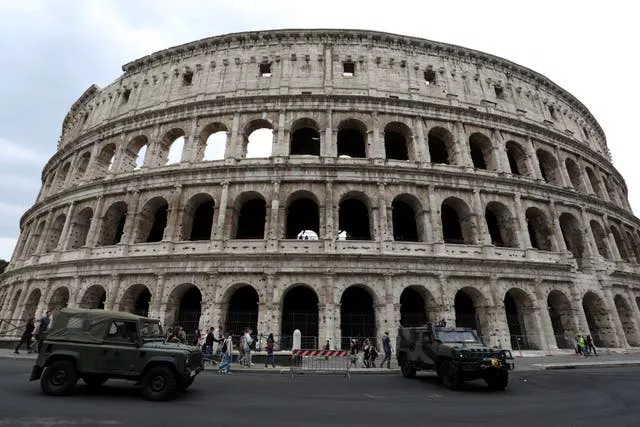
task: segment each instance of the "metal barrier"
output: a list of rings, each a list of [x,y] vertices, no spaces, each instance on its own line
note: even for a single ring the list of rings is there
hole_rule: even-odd
[[[298,350],[292,350],[291,357],[290,376],[292,380],[296,374],[308,372],[311,373],[337,373],[344,374],[346,379],[350,379],[350,355],[348,351],[334,350],[319,350],[302,349]]]

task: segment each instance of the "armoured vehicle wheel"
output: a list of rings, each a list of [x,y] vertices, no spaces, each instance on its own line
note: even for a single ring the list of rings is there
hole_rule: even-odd
[[[98,387],[104,384],[108,379],[108,377],[103,375],[91,374],[87,374],[82,377],[84,383],[89,387],[93,388]]]
[[[143,378],[141,392],[143,397],[148,400],[158,401],[167,400],[173,397],[177,390],[177,384],[178,382],[175,374],[170,368],[162,366],[150,368]]]
[[[410,379],[415,377],[416,375],[416,370],[414,366],[405,358],[403,358],[400,365],[401,371],[403,376]]]
[[[186,389],[192,385],[195,379],[195,377],[190,377],[190,378],[181,382],[181,387],[183,390]]]
[[[441,364],[438,370],[438,375],[444,385],[448,388],[452,390],[457,390],[461,388],[464,382],[462,375],[459,368],[453,365],[450,360],[444,360]]]
[[[64,360],[56,361],[45,368],[40,382],[42,391],[48,395],[54,395],[56,396],[69,394],[76,384],[78,379],[77,370],[71,362]]]
[[[485,380],[489,388],[493,390],[503,390],[507,387],[508,383],[508,372],[500,370],[501,371],[492,372]]]

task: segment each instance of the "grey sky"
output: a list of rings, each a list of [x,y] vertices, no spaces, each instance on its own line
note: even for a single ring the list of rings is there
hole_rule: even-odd
[[[634,212],[640,212],[640,168],[636,164],[639,151],[634,123],[638,122],[636,101],[640,99],[640,86],[635,83],[639,62],[636,45],[640,38],[636,6],[630,1],[539,1],[534,2],[498,1],[393,1],[325,0],[321,2],[270,0],[266,2],[252,0],[232,1],[156,0],[150,1],[28,0],[0,2],[0,50],[0,232],[0,258],[9,259],[19,232],[19,217],[33,202],[39,189],[42,166],[55,150],[63,118],[72,104],[92,82],[103,87],[119,76],[123,64],[158,50],[202,38],[232,32],[282,28],[358,28],[392,32],[460,45],[500,56],[540,72],[573,94],[589,108],[604,129],[615,165],[626,179]]]

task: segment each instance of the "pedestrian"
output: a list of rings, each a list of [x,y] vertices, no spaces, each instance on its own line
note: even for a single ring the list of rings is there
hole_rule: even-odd
[[[19,349],[22,344],[26,344],[27,353],[31,353],[31,345],[32,341],[33,333],[35,329],[35,318],[31,317],[27,322],[25,326],[25,329],[22,335],[21,339],[14,352],[15,354],[19,354]]]
[[[47,311],[44,316],[38,322],[37,329],[35,333],[35,337],[37,342],[36,347],[37,352],[40,352],[41,347],[44,340],[44,337],[50,325],[51,319],[51,312]]]
[[[578,340],[578,344],[580,349],[580,353],[584,356],[588,356],[586,348],[586,345],[584,337],[581,335],[579,335]]]
[[[201,344],[201,339],[202,337],[200,329],[196,329],[195,331],[193,343],[194,346],[200,346]]]
[[[384,358],[380,366],[382,368],[385,362],[387,362],[387,368],[390,369],[391,355],[392,354],[390,341],[389,332],[387,331],[383,337],[382,340],[382,345],[384,354]]]
[[[586,340],[586,346],[588,350],[590,353],[593,352],[594,356],[598,356],[591,336],[589,335],[587,335]]]
[[[251,334],[252,330],[249,328],[245,330],[244,339],[244,357],[243,359],[245,366],[249,367],[252,365],[251,360],[251,344],[253,341]]]
[[[274,337],[272,332],[268,336],[267,340],[266,349],[267,355],[265,359],[265,368],[269,367],[268,366],[268,362],[271,361],[272,367],[275,368],[276,366],[275,362],[274,347],[275,342]]]
[[[357,367],[358,353],[358,345],[356,339],[352,339],[351,341],[350,352],[350,366],[352,366]]]
[[[232,336],[230,332],[226,339],[224,339],[221,349],[222,360],[219,366],[218,373],[231,374],[231,367],[232,355],[233,343]]]

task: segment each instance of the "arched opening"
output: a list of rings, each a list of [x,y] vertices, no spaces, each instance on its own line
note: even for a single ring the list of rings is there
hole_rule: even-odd
[[[8,315],[13,316],[13,314],[14,314],[18,304],[20,297],[22,293],[22,290],[18,290],[15,294],[12,301],[11,305],[10,314]]]
[[[54,291],[50,299],[47,307],[47,311],[55,312],[60,309],[67,307],[69,300],[69,291],[67,287],[61,286]]]
[[[478,335],[481,335],[479,320],[474,299],[470,293],[464,289],[458,291],[455,296],[454,300],[455,318],[456,318],[455,325],[457,327],[464,327],[471,328],[477,331]]]
[[[41,291],[38,289],[34,289],[29,295],[28,299],[24,305],[24,307],[22,315],[22,319],[27,320],[31,319],[36,317],[37,308],[41,298]]]
[[[292,125],[290,141],[290,155],[309,155],[320,156],[320,136],[317,123],[309,118],[304,118],[299,120],[298,120]]]
[[[597,179],[595,174],[593,170],[591,168],[587,167],[586,166],[586,170],[589,181],[595,195],[596,194],[599,198],[604,199],[603,195],[599,180]]]
[[[492,151],[493,151],[491,141],[484,135],[480,133],[472,133],[469,138],[469,145],[470,153],[473,164],[476,169],[486,169],[495,170],[497,169],[494,161]]]
[[[469,209],[465,202],[452,196],[444,201],[441,206],[441,218],[444,243],[465,244],[476,244],[475,236],[473,218]]]
[[[338,126],[337,141],[337,156],[346,156],[354,158],[366,158],[366,126],[360,121],[353,119],[342,121]]]
[[[615,339],[615,332],[612,326],[610,317],[603,300],[599,296],[592,292],[587,292],[584,296],[582,302],[583,308],[591,335],[595,346],[598,347],[616,347],[617,343]]]
[[[454,155],[455,151],[454,147],[455,147],[453,136],[447,129],[440,127],[433,127],[428,134],[428,148],[429,150],[431,163],[448,164],[454,164],[455,160]]]
[[[640,346],[640,338],[634,320],[633,312],[627,301],[623,296],[619,294],[615,296],[614,301],[617,313],[622,324],[626,339],[629,345],[635,347]]]
[[[64,186],[66,182],[69,172],[70,166],[70,162],[68,162],[64,164],[62,168],[59,172],[57,178],[57,188],[61,190]]]
[[[298,198],[289,204],[286,211],[286,230],[285,239],[297,239],[299,234],[307,229],[319,235],[319,208],[315,201],[309,198]]]
[[[599,255],[607,259],[611,259],[611,256],[608,250],[605,240],[606,236],[605,237],[604,231],[601,225],[595,220],[590,220],[590,226],[595,242]]]
[[[339,207],[339,229],[347,233],[347,240],[371,240],[372,236],[371,235],[369,215],[369,210],[365,203],[355,198],[347,198],[340,202]]]
[[[243,157],[248,158],[266,158],[270,157],[272,153],[273,137],[273,126],[266,120],[259,119],[261,120],[254,120],[247,125],[244,132],[245,138],[243,146]]]
[[[45,253],[49,253],[58,247],[66,219],[66,215],[60,213],[53,222],[47,234],[44,250]]]
[[[320,348],[318,339],[319,333],[318,327],[319,323],[318,304],[318,297],[314,290],[306,286],[298,285],[287,290],[284,296],[282,310],[281,343],[281,348],[287,349],[292,347],[293,332],[296,329],[300,330],[301,336],[301,348],[309,348],[311,349]]]
[[[411,130],[405,124],[397,122],[388,123],[384,130],[384,139],[386,159],[391,160],[410,160],[410,151],[409,146],[412,139]]]
[[[215,203],[212,197],[207,194],[201,193],[192,197],[187,203],[183,212],[181,240],[197,241],[204,240],[210,240],[212,231]]]
[[[623,261],[628,262],[630,261],[629,255],[626,248],[624,241],[623,241],[617,228],[611,225],[610,229],[620,256]]]
[[[228,304],[225,327],[225,331],[237,335],[242,334],[244,329],[248,327],[257,332],[259,296],[257,292],[252,286],[244,285],[233,292]]]
[[[537,333],[535,313],[531,299],[525,292],[520,289],[512,288],[505,294],[504,303],[505,313],[509,330],[512,349],[525,349],[530,350],[539,348],[538,340],[539,336]]]
[[[223,123],[212,123],[204,127],[197,140],[196,151],[194,158],[198,161],[206,161],[221,160],[225,158],[225,154],[228,136],[228,129]]]
[[[158,156],[157,165],[163,165],[176,164],[180,163],[184,146],[185,138],[185,133],[182,129],[174,128],[167,132],[158,144],[157,156]]]
[[[147,152],[148,141],[147,136],[141,135],[136,137],[128,143],[126,150],[124,150],[120,168],[124,172],[135,170],[139,169],[145,165],[145,160]]]
[[[556,342],[558,348],[574,348],[574,341],[575,337],[578,333],[575,317],[569,298],[563,293],[557,290],[552,290],[549,294],[547,300],[547,305]]]
[[[539,209],[534,207],[531,207],[526,210],[526,217],[529,237],[533,248],[545,251],[552,251],[552,232],[547,222],[545,214]]]
[[[620,205],[620,201],[617,193],[613,188],[612,184],[607,176],[605,175],[602,180],[604,184],[607,193],[611,202],[617,205]]]
[[[572,215],[564,212],[560,217],[559,221],[564,241],[568,250],[572,253],[579,266],[581,266],[582,259],[584,251],[584,247],[583,234],[578,220]]]
[[[87,152],[83,153],[78,162],[78,164],[75,173],[75,183],[76,183],[81,180],[84,176],[87,170],[87,168],[89,164],[91,156],[91,152]]]
[[[565,161],[565,165],[569,176],[570,181],[574,189],[580,191],[584,190],[583,186],[582,175],[578,166],[572,159],[567,158]]]
[[[510,212],[506,206],[497,202],[489,202],[485,210],[485,218],[491,239],[493,245],[504,247],[518,247],[517,234],[514,225],[514,220]]]
[[[85,292],[80,302],[79,307],[86,309],[105,309],[106,295],[106,290],[102,286],[98,285],[91,285]]]
[[[68,244],[70,249],[77,249],[85,245],[93,215],[93,210],[88,207],[81,210],[75,217],[71,224]]]
[[[635,256],[635,262],[636,264],[640,264],[640,243],[634,238],[633,234],[629,231],[627,231],[626,234],[626,242],[628,242],[630,247],[633,252],[630,256]]]
[[[25,251],[25,256],[30,256],[34,254],[37,248],[38,243],[43,236],[44,232],[45,223],[44,221],[39,223],[37,227],[34,235],[29,240],[27,249]]]
[[[236,239],[264,239],[266,215],[266,202],[261,198],[253,198],[244,202],[242,205],[238,216],[237,225]]]
[[[110,143],[104,146],[101,150],[95,162],[96,171],[103,174],[111,170],[114,162],[116,150],[116,144]]]
[[[392,203],[392,215],[393,235],[394,241],[408,241],[415,242],[419,241],[419,237],[416,214],[412,206],[408,203],[396,197]]]
[[[154,197],[145,204],[139,215],[138,230],[135,241],[135,243],[140,243],[144,242],[148,243],[159,242],[163,240],[165,229],[167,225],[168,209],[168,203],[163,197]]]
[[[124,230],[127,213],[127,206],[125,202],[120,201],[111,205],[104,216],[102,225],[97,243],[97,246],[103,246],[114,245],[120,243]]]
[[[546,181],[553,184],[560,185],[561,183],[559,173],[557,160],[552,154],[545,150],[539,149],[536,153],[542,177]]]
[[[404,327],[423,326],[429,321],[429,308],[430,299],[425,296],[426,291],[414,286],[411,286],[404,289],[400,296],[400,325]]]
[[[172,291],[167,303],[167,312],[169,315],[166,322],[166,327],[177,326],[182,326],[187,336],[187,344],[194,344],[195,332],[199,327],[201,312],[202,295],[198,287],[192,284],[182,284]]]
[[[525,150],[517,143],[513,141],[508,141],[505,146],[506,150],[507,158],[509,163],[511,174],[516,175],[526,176],[530,175],[529,170],[527,163],[527,156]]]
[[[377,341],[377,332],[373,297],[369,290],[359,286],[351,286],[342,293],[340,309],[341,313],[341,349],[348,349],[352,338],[360,341],[368,337],[374,346]]]
[[[151,293],[147,287],[147,286],[141,284],[137,284],[129,287],[124,293],[119,306],[120,311],[128,312],[147,317],[149,315],[149,311],[151,299]],[[165,325],[166,328],[171,327],[171,325]]]

